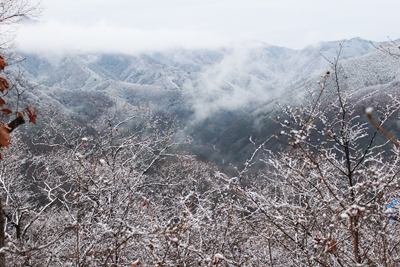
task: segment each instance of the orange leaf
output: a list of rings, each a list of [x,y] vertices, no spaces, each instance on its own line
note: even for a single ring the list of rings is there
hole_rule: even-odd
[[[139,261],[137,261],[130,266],[132,267],[136,266],[141,265],[141,262]]]
[[[8,148],[9,146],[9,141],[10,139],[8,131],[4,128],[5,127],[0,126],[0,147],[3,147],[4,146]]]
[[[26,111],[29,118],[29,122],[32,123],[36,124],[36,120],[37,116],[35,113],[35,111],[32,107],[28,106],[27,105]]]
[[[21,112],[17,112],[17,114],[19,117],[23,117],[23,114]]]
[[[37,124],[36,123],[36,121],[37,115],[33,114],[35,115],[28,115],[29,119],[29,123]]]
[[[8,66],[8,64],[2,56],[0,56],[0,70],[4,70],[5,66]]]
[[[28,112],[30,112],[34,114],[35,114],[35,112],[34,108],[30,107],[32,106],[27,106],[26,108]]]
[[[6,115],[8,115],[12,113],[12,111],[8,109],[1,109],[2,112]]]
[[[0,91],[3,92],[8,89],[10,88],[9,84],[6,79],[5,79],[1,77],[0,78]]]
[[[0,107],[1,107],[5,104],[7,103],[1,98],[0,99]]]

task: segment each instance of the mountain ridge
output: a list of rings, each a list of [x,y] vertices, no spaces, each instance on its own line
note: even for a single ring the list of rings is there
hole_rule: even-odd
[[[279,98],[284,102],[299,103],[299,99],[296,95],[302,88],[315,86],[321,74],[329,69],[330,63],[339,54],[339,44],[342,44],[341,63],[346,72],[345,79],[346,86],[357,88],[387,84],[399,78],[400,62],[375,49],[372,42],[357,37],[346,41],[324,42],[298,50],[270,45],[260,42],[228,48],[187,50],[188,49],[176,49],[136,55],[110,54],[73,54],[51,60],[48,56],[26,55],[26,61],[21,64],[27,80],[42,84],[36,89],[35,106],[46,105],[46,101],[60,107],[84,117],[87,108],[80,98],[75,110],[73,100],[66,107],[63,100],[67,94],[70,99],[77,99],[84,96],[96,98],[96,94],[104,101],[110,103],[116,99],[135,105],[144,103],[150,106],[154,111],[177,116],[182,123],[189,126],[188,133],[194,136],[194,146],[205,146],[205,154],[215,154],[215,146],[222,151],[230,151],[234,145],[239,151],[248,145],[248,137],[262,119],[263,115],[277,110],[271,100]],[[260,134],[267,134],[266,130],[261,130]],[[231,137],[236,140],[227,141]],[[207,127],[213,124],[217,127]]]

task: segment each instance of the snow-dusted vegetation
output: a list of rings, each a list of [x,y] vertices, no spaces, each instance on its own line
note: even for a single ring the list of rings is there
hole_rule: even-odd
[[[2,158],[0,165],[0,266],[397,266],[400,261],[400,180],[399,111],[400,107],[398,46],[393,42],[372,51],[365,41],[355,38],[346,43],[330,42],[298,51],[259,44],[239,53],[226,49],[215,51],[172,51],[139,56],[109,55],[75,55],[52,64],[32,55],[21,69],[7,64],[6,60],[0,56],[0,69],[5,69],[0,80],[1,101],[0,144]],[[38,7],[28,5],[29,1],[2,1],[10,12],[35,13]],[[213,163],[206,155],[189,153],[207,145],[221,157]],[[196,131],[196,123],[205,124],[202,142],[188,135],[187,125]],[[246,158],[241,164],[232,164],[222,151]],[[278,97],[267,104],[259,94],[273,93]],[[316,57],[313,49],[328,52],[322,57]],[[296,64],[300,65],[306,77],[292,68]],[[3,50],[9,62],[17,57]],[[216,119],[212,118],[218,110],[226,116]],[[38,126],[23,126],[26,118]],[[43,85],[31,86],[30,79],[34,82],[41,81]],[[227,141],[234,134],[237,141]],[[251,153],[243,155],[245,146]]]
[[[254,153],[234,175],[223,174],[214,164],[199,161],[186,153],[184,147],[190,144],[190,139],[175,138],[181,129],[173,120],[154,115],[149,108],[122,103],[100,107],[92,104],[99,116],[89,123],[78,124],[68,116],[48,108],[38,121],[40,129],[14,133],[8,150],[3,150],[0,179],[5,225],[5,243],[3,249],[7,262],[14,266],[266,266],[353,266],[357,265],[396,266],[399,259],[399,215],[397,205],[400,173],[398,140],[385,130],[386,122],[397,118],[400,101],[397,89],[382,91],[342,89],[344,71],[339,61],[333,60],[330,68],[315,85],[306,89],[300,105],[287,106],[276,101],[281,113],[271,119],[280,127],[279,134],[272,135],[260,145],[250,138],[254,145]],[[267,150],[267,142],[282,142],[282,147]],[[369,117],[378,121],[379,127],[370,122],[362,109],[363,105]],[[259,172],[250,172],[255,164],[259,167]]]

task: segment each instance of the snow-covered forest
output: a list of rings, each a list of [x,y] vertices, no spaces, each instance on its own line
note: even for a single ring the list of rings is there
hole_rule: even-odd
[[[247,139],[253,149],[241,165],[232,165],[229,173],[222,171],[219,165],[190,153],[193,139],[174,116],[155,111],[146,104],[124,102],[117,98],[112,103],[89,99],[83,104],[93,115],[90,120],[83,121],[52,105],[35,107],[29,98],[34,96],[29,92],[35,88],[12,63],[20,58],[11,52],[11,40],[3,40],[2,47],[0,89],[1,93],[0,152],[0,266],[398,266],[400,261],[400,157],[399,133],[400,82],[394,79],[381,86],[357,87],[361,79],[347,69],[357,67],[354,61],[342,63],[343,43],[338,44],[335,58],[325,58],[327,65],[323,75],[305,82],[296,93],[297,100],[291,104],[278,97],[272,104],[276,107],[267,119],[278,131],[257,139],[250,135]],[[25,1],[1,0],[0,24],[17,24],[20,14],[35,15],[39,9]],[[375,52],[390,56],[391,60],[399,60],[400,50],[394,41],[377,47]]]

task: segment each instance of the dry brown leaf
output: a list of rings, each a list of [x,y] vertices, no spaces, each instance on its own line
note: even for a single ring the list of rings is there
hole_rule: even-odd
[[[29,122],[35,124],[36,124],[37,115],[33,114],[35,115],[28,115],[29,119]]]
[[[3,92],[8,89],[10,88],[9,84],[6,79],[5,79],[1,77],[0,78],[0,91]]]
[[[8,64],[5,59],[1,56],[0,57],[0,70],[4,70],[5,66],[8,66]]]
[[[26,107],[27,114],[29,118],[29,122],[35,124],[36,124],[36,120],[37,116],[35,113],[35,111],[32,107],[28,106],[27,105],[27,109]]]
[[[27,111],[33,113],[34,115],[35,111],[34,108],[30,106],[27,106],[26,109]]]
[[[331,254],[334,254],[337,250],[337,242],[335,240],[331,240],[328,244],[327,252]]]
[[[4,147],[3,146],[8,148],[9,146],[9,141],[10,139],[8,131],[2,126],[0,126],[0,147]]]
[[[1,97],[0,100],[0,107],[4,106],[6,103]]]
[[[6,115],[8,115],[12,113],[12,111],[8,109],[1,109],[2,112]]]

